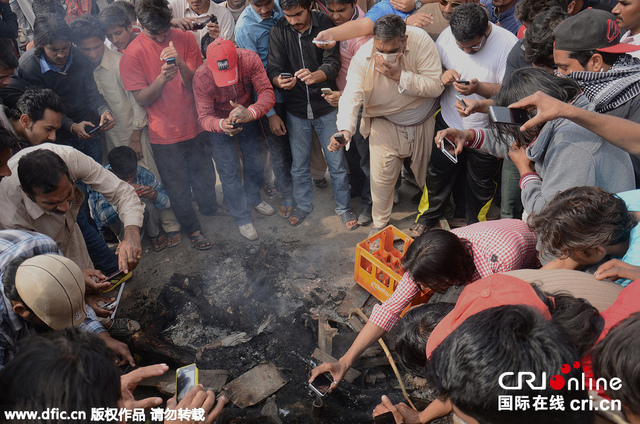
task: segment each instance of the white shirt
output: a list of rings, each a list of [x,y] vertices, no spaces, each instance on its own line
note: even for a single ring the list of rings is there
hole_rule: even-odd
[[[172,11],[172,14],[175,19],[181,19],[185,17],[200,17],[208,15],[214,15],[217,17],[220,28],[220,37],[229,40],[234,41],[234,33],[235,25],[233,17],[229,10],[217,4],[213,1],[210,1],[210,6],[207,12],[202,14],[199,14],[193,11],[186,0],[169,0],[169,7]],[[199,49],[200,47],[201,38],[208,33],[206,25],[202,30],[192,31],[196,39]]]
[[[638,46],[640,46],[640,34],[637,34],[634,36],[631,35],[631,31],[627,31],[622,37],[620,42],[622,43],[631,44]],[[640,50],[636,51],[626,53],[636,58],[640,58]]]
[[[441,60],[444,69],[454,69],[461,75],[460,80],[470,80],[474,78],[481,82],[494,83],[501,83],[505,73],[507,58],[512,48],[518,40],[511,32],[490,23],[492,29],[490,34],[481,50],[474,54],[468,54],[458,47],[450,27],[446,28],[437,39],[436,44]],[[451,128],[464,129],[488,127],[488,115],[483,113],[475,113],[463,119],[455,109],[456,95],[476,100],[480,100],[484,98],[476,94],[468,96],[463,96],[451,85],[446,87],[441,99],[441,111],[443,119]]]

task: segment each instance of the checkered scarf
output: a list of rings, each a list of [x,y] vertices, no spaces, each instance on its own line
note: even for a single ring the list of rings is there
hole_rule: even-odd
[[[608,72],[596,72],[582,71],[569,73],[568,77],[572,78],[578,82],[585,94],[594,105],[596,111],[602,113],[610,111],[624,104],[639,94],[640,94],[640,60],[629,55],[622,55],[610,68]]]

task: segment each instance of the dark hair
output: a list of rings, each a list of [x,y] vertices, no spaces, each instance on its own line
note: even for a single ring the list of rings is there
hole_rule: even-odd
[[[303,9],[310,9],[312,5],[312,1],[310,0],[282,0],[279,2],[282,10],[288,10],[297,6],[299,6]]]
[[[452,33],[456,41],[461,42],[468,42],[485,34],[489,26],[489,20],[487,12],[485,8],[476,3],[467,3],[456,7],[450,19],[450,25]]]
[[[9,70],[17,68],[19,64],[15,49],[13,43],[10,39],[0,39],[0,69],[5,70]]]
[[[530,24],[536,16],[549,10],[554,7],[558,7],[566,12],[570,1],[564,0],[520,0],[515,7],[515,19],[523,23],[527,22]]]
[[[66,17],[66,11],[62,4],[59,0],[34,0],[32,6],[33,12],[36,18],[40,16],[51,16],[55,15],[63,19]]]
[[[35,335],[30,337],[25,345],[0,373],[0,385],[4,388],[0,394],[0,404],[11,410],[22,410],[43,412],[46,408],[56,408],[60,411],[83,411],[87,417],[73,422],[89,422],[92,408],[115,408],[121,396],[121,386],[118,370],[113,361],[113,354],[96,334],[81,331],[76,328],[68,328],[45,335]],[[30,423],[39,423],[66,422],[55,419],[48,420],[29,420]]]
[[[468,240],[460,238],[452,232],[440,229],[432,229],[425,232],[414,240],[405,253],[401,261],[404,269],[408,271],[416,282],[422,287],[431,289],[439,293],[445,292],[451,285],[465,285],[469,283],[476,268],[473,259],[473,253],[471,244]]]
[[[139,0],[136,5],[136,14],[141,26],[152,34],[160,34],[171,28],[172,13],[170,8],[169,8],[167,0]]]
[[[356,0],[326,0],[326,4],[332,3],[341,4],[349,4],[353,5],[358,1]]]
[[[113,5],[118,7],[124,11],[129,19],[130,23],[135,23],[137,19],[136,13],[136,9],[135,5],[128,1],[124,0],[117,0],[112,3]]]
[[[105,8],[99,13],[98,18],[104,29],[108,30],[112,28],[119,27],[128,28],[132,23],[124,8],[116,3],[123,3],[125,2],[116,1]],[[135,7],[131,5],[134,9],[134,15],[135,13]]]
[[[566,11],[559,7],[555,6],[544,12],[537,15],[527,29],[523,43],[524,49],[524,59],[529,62],[537,66],[552,64],[553,50],[554,41],[553,30],[561,23],[570,16]]]
[[[74,44],[79,45],[84,40],[94,37],[96,37],[104,42],[106,37],[105,30],[97,17],[93,15],[80,15],[71,22],[70,26],[73,36]]]
[[[29,116],[32,121],[36,122],[42,119],[46,110],[50,108],[53,112],[64,113],[64,105],[62,100],[52,89],[28,88],[19,98],[17,102],[16,107],[12,112],[13,118],[18,119],[22,114]]]
[[[614,64],[621,56],[625,55],[625,53],[613,53],[603,52],[595,50],[589,50],[585,51],[569,51],[569,57],[578,61],[582,67],[586,67],[590,59],[596,54],[601,55],[604,63],[610,66]]]
[[[601,246],[610,246],[628,242],[630,238],[631,231],[637,224],[635,217],[628,209],[623,200],[601,188],[584,186],[571,188],[558,193],[554,196],[542,210],[529,216],[527,224],[535,232],[542,249],[560,257],[567,257],[573,251],[580,251]]]
[[[421,378],[424,374],[426,362],[426,347],[427,341],[432,331],[447,314],[453,310],[455,304],[451,303],[428,303],[411,308],[403,317],[399,324],[399,328],[396,339],[395,350],[402,366],[409,372]]]
[[[618,390],[613,390],[607,385],[606,394],[613,399],[618,399],[635,415],[640,415],[640,339],[638,335],[640,331],[640,313],[634,313],[613,327],[602,341],[593,349],[592,360],[594,375],[598,378],[604,378],[610,381],[613,378],[620,378],[622,387]]]
[[[552,293],[546,292],[542,290],[534,284],[532,284],[533,289],[541,300],[548,308],[554,322],[562,329],[566,336],[566,338],[574,348],[577,354],[581,357],[589,352],[598,339],[604,327],[604,320],[597,309],[593,306],[585,299],[581,298],[577,298],[571,294],[559,291]]]
[[[17,141],[12,134],[8,132],[5,128],[0,126],[0,152],[5,150],[14,148],[17,144]]]
[[[21,157],[18,163],[18,175],[20,184],[23,190],[30,196],[34,196],[36,188],[42,194],[52,193],[58,187],[61,177],[65,176],[72,181],[66,164],[61,157],[52,151],[47,149],[37,149]]]
[[[494,100],[496,106],[507,106],[539,91],[566,103],[570,102],[581,93],[581,88],[573,79],[554,76],[542,69],[536,68],[522,68],[513,72],[503,80],[501,88]],[[491,122],[490,127],[496,131],[499,140],[510,146],[515,141],[519,147],[527,147],[539,133],[540,128],[535,128],[522,133],[517,126]]]
[[[389,42],[399,37],[403,42],[406,32],[406,24],[400,16],[392,14],[388,14],[378,19],[375,23],[373,29],[373,36],[374,38],[383,42]]]
[[[112,170],[116,175],[121,176],[129,175],[135,173],[137,170],[137,157],[135,151],[131,148],[127,146],[119,146],[111,150],[108,154],[108,161]]]
[[[5,267],[3,271],[2,278],[3,289],[5,295],[9,300],[24,303],[16,289],[15,282],[16,274],[19,268],[22,264],[25,261],[30,258],[22,256],[18,256],[10,261]],[[25,306],[29,306],[25,304]]]
[[[40,57],[42,55],[44,46],[45,46],[60,40],[72,42],[73,38],[73,34],[63,18],[57,15],[41,15],[36,17],[34,25],[34,38],[35,54]]]
[[[518,381],[518,372],[532,372],[536,377],[536,385],[544,372],[548,377],[559,374],[562,365],[579,361],[579,357],[557,324],[550,320],[545,320],[536,310],[524,305],[507,305],[488,309],[471,316],[458,326],[433,352],[426,365],[426,376],[429,387],[433,388],[438,398],[450,400],[458,409],[484,424],[517,423],[521,424],[556,423],[584,424],[593,422],[592,411],[575,411],[568,407],[564,411],[498,410],[498,397],[506,395],[525,396],[532,398],[539,395],[548,398],[552,395],[562,395],[566,406],[574,399],[589,399],[586,390],[568,390],[567,384],[561,390],[553,390],[545,380],[545,389],[533,390],[526,382],[520,389],[508,390],[501,388],[500,381],[513,388]],[[564,378],[581,378],[581,369],[570,366],[570,372]],[[501,376],[508,371],[511,375]]]

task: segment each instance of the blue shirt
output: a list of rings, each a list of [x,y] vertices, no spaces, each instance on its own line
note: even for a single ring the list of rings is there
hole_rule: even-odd
[[[398,10],[392,7],[389,0],[382,0],[375,4],[365,15],[365,17],[371,19],[374,23],[381,17],[390,14],[394,14],[399,16],[405,19],[413,13],[413,11],[406,13]]]
[[[512,7],[500,14],[496,15],[492,0],[482,0],[482,2],[486,8],[490,13],[491,18],[490,20],[491,22],[500,26],[516,35],[519,29],[523,25],[515,17],[515,9],[518,2],[517,0]]]
[[[44,54],[39,57],[39,61],[42,74],[43,74],[49,71],[52,71],[60,73],[65,73],[73,63],[73,55],[71,51],[68,58],[68,59],[63,70],[52,64],[47,61]]]
[[[110,205],[102,194],[92,190],[90,187],[87,187],[89,198],[89,205],[91,210],[91,214],[99,229],[106,225],[109,226],[120,222],[118,213],[114,207]],[[149,186],[153,187],[157,193],[157,198],[153,202],[154,206],[160,210],[170,207],[170,200],[163,186],[152,172],[138,165],[133,183],[140,185]],[[104,166],[107,170],[111,169],[110,165]]]

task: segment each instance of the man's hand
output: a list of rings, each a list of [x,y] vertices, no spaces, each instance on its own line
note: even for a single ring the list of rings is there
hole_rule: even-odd
[[[87,293],[100,293],[106,289],[110,287],[110,282],[106,282],[101,284],[97,283],[107,277],[103,273],[98,270],[92,269],[83,269],[82,272],[86,288]]]
[[[547,122],[558,118],[565,117],[563,111],[567,108],[567,104],[561,101],[539,91],[513,104],[509,105],[510,108],[523,108],[531,111],[535,110],[536,112],[535,116],[527,121],[520,129],[520,131],[526,131],[542,125]]]
[[[242,131],[241,127],[234,128],[232,120],[229,118],[225,118],[227,119],[222,120],[220,125],[223,132],[231,137],[237,134]]]
[[[322,94],[322,96],[330,105],[334,107],[338,107],[340,96],[341,98],[342,92],[343,91],[332,91],[332,94],[328,95]]]
[[[338,142],[335,138],[335,134],[331,136],[330,143],[327,148],[330,152],[337,152],[349,142],[351,138],[351,134],[350,132],[346,130],[342,130],[337,133],[338,134],[343,134],[345,139],[344,143],[342,143]]]
[[[333,381],[329,389],[329,393],[337,389],[338,385],[342,380],[344,376],[350,367],[340,360],[337,362],[326,362],[313,369],[309,379],[309,383],[311,382],[320,375],[328,372],[333,376]]]
[[[218,24],[216,23],[209,22],[206,26],[209,36],[209,37],[213,40],[217,39],[220,35],[220,28]]]
[[[110,111],[105,111],[101,116],[99,124],[100,126],[104,126],[98,131],[105,132],[110,130],[115,126],[116,122]]]
[[[235,123],[245,123],[253,121],[253,117],[249,110],[243,106],[232,101],[229,101],[230,105],[234,108],[229,114],[228,118]]]
[[[318,33],[319,34],[315,37],[313,41],[323,41],[330,42],[327,44],[322,44],[314,43],[315,46],[321,49],[328,49],[332,48],[336,45],[336,41],[334,39],[332,34],[331,33],[330,29],[326,30],[324,30]]]
[[[407,405],[403,402],[400,403],[395,405],[395,406],[402,416],[403,416],[405,424],[422,424],[420,417],[419,412],[413,409]]]
[[[179,404],[175,396],[167,401],[167,409],[176,410],[185,409],[192,410],[198,408],[203,408],[205,412],[204,424],[212,424],[220,415],[224,406],[228,401],[226,397],[220,396],[216,402],[216,395],[211,391],[204,392],[203,386],[199,384],[189,391]],[[202,423],[202,421],[189,421],[179,420],[173,421],[165,420],[165,424],[193,424]]]
[[[162,375],[170,368],[165,364],[156,364],[139,368],[121,376],[121,399],[124,404],[124,408],[130,410],[141,408],[146,409],[161,405],[163,400],[159,397],[153,397],[137,400],[133,397],[133,392],[136,388],[139,382],[146,378],[155,377]]]
[[[102,295],[85,295],[85,302],[93,309],[97,316],[106,318],[110,316],[113,311],[105,309],[98,305],[98,302],[104,302],[101,304],[105,304],[113,301],[113,299]]]
[[[299,79],[303,82],[308,86],[314,84],[323,82],[327,80],[327,76],[324,72],[320,70],[313,72],[309,71],[309,70],[305,68],[297,71],[294,76]]]
[[[133,149],[136,154],[137,159],[139,160],[143,158],[142,145],[141,140],[141,136],[142,130],[133,130],[130,142],[129,147]]]
[[[478,79],[474,78],[469,80],[469,84],[461,84],[454,81],[453,84],[454,89],[460,93],[466,96],[476,93],[478,91],[479,83]]]
[[[405,423],[404,417],[396,407],[395,407],[387,396],[383,395],[381,399],[382,402],[378,405],[376,407],[373,412],[373,417],[384,414],[384,413],[391,412],[393,415],[396,424],[401,423]]]
[[[152,186],[148,186],[131,183],[131,184],[134,188],[136,190],[136,194],[141,198],[145,198],[150,200],[153,201],[157,200],[158,193],[157,192]]]
[[[406,26],[412,26],[419,27],[425,29],[429,26],[433,24],[433,15],[424,13],[415,13],[406,18]]]
[[[284,90],[289,90],[293,88],[296,84],[297,80],[295,77],[285,78],[279,75],[280,76],[275,77],[273,81],[275,86],[277,87]]]
[[[166,62],[161,66],[161,71],[157,78],[160,78],[163,84],[165,84],[175,78],[179,71],[178,65],[174,64],[167,64]]]
[[[470,142],[474,140],[474,135],[473,131],[469,130],[459,130],[450,128],[437,132],[434,142],[435,141],[437,147],[441,148],[442,141],[445,137],[456,145],[456,153],[457,155],[461,154],[465,145]]]
[[[179,67],[183,65],[184,64],[183,60],[175,48],[173,43],[174,42],[170,41],[168,46],[164,48],[161,52],[160,56],[160,60],[167,62],[166,61],[167,59],[174,58],[176,61],[176,65]]]
[[[640,267],[629,264],[617,259],[613,259],[606,262],[599,267],[594,274],[595,278],[599,280],[608,279],[614,281],[621,278],[633,281],[640,279]]]
[[[88,125],[89,129],[96,127],[95,125],[88,121],[82,121],[78,123],[74,123],[71,127],[71,132],[75,137],[80,139],[87,140],[93,138],[93,135],[88,133],[86,128]]]
[[[137,266],[141,257],[142,250],[140,242],[140,227],[130,225],[125,228],[124,236],[119,246],[118,265],[120,270],[121,270],[126,274],[134,270]]]
[[[133,367],[135,367],[135,362],[126,344],[112,338],[107,331],[105,331],[98,334],[98,337],[102,339],[109,349],[113,351],[116,355],[120,357],[115,364],[118,366],[128,363]]]
[[[442,74],[440,78],[443,85],[448,86],[455,82],[459,80],[461,76],[455,69],[448,69]]]
[[[466,107],[462,105],[460,101],[456,101],[455,106],[460,116],[467,117],[475,113],[488,113],[488,107],[493,104],[493,100],[489,99],[481,100],[474,100],[470,98],[465,98],[464,100]]]
[[[193,26],[199,23],[197,19],[193,17],[183,17],[185,18],[177,19],[172,19],[171,22],[171,26],[181,29],[184,31],[188,31],[193,29]]]
[[[374,54],[375,65],[374,67],[375,71],[399,83],[402,71],[402,67],[400,63],[403,56],[401,52],[394,63],[389,62],[380,55]]]
[[[277,136],[284,136],[287,132],[285,124],[282,120],[276,113],[268,117],[269,122],[269,126],[272,133]]]
[[[406,13],[412,12],[415,8],[415,0],[391,0],[390,3],[393,8],[399,11]]]
[[[511,147],[509,151],[509,157],[517,168],[521,176],[531,172],[535,172],[535,163],[529,159],[526,153],[526,147],[518,147],[515,142]]]

